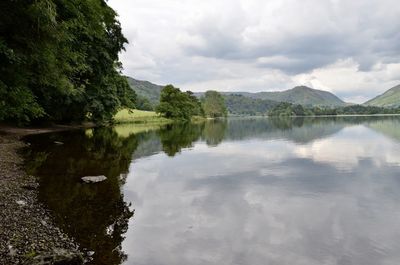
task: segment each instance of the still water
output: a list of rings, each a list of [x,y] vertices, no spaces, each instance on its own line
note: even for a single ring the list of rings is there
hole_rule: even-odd
[[[349,117],[344,118],[286,119],[233,119],[195,124],[170,125],[159,129],[143,128],[133,125],[30,136],[25,140],[31,144],[27,155],[26,170],[40,178],[39,198],[52,212],[58,225],[81,245],[83,250],[94,251],[92,264],[186,265],[209,264],[240,264],[247,265],[270,264],[283,265],[360,264],[365,265],[400,264],[400,117]],[[95,184],[83,184],[80,178],[88,175],[106,175],[108,180]]]

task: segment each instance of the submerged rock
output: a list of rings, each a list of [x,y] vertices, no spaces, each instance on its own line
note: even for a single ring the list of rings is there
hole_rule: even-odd
[[[101,176],[87,176],[80,178],[86,183],[94,183],[101,182],[107,179],[104,175],[99,175]]]

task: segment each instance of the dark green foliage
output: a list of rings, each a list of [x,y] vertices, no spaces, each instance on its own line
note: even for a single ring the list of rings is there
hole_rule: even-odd
[[[196,97],[190,92],[183,92],[178,88],[176,88],[172,85],[168,85],[162,89],[160,99],[160,104],[156,108],[156,112],[161,114],[167,118],[182,120],[190,120],[191,117],[197,115],[202,115],[203,111],[201,105]]]
[[[199,116],[204,117],[205,115],[205,113],[202,105],[199,99],[195,96],[193,92],[189,91],[186,92],[186,93],[191,104],[191,109],[190,107],[191,112],[191,116]]]
[[[386,114],[400,114],[400,108],[388,108],[369,106],[357,105],[353,105],[344,107],[334,108],[322,107],[306,108],[300,105],[296,105],[289,103],[285,103],[283,102],[274,107],[273,109],[268,112],[268,116],[310,116],[333,115],[363,115]]]
[[[150,101],[146,97],[140,96],[138,95],[136,100],[136,104],[135,105],[136,109],[150,111],[154,110],[154,108]]]
[[[337,115],[337,109],[333,108],[316,107],[313,108],[309,110],[313,113],[313,115],[319,116],[328,115]]]
[[[116,18],[116,13],[102,0],[42,0],[30,1],[17,0],[13,1],[0,1],[0,96],[0,120],[11,121],[21,123],[39,119],[60,122],[81,121],[86,119],[99,122],[111,120],[115,112],[123,106],[132,107],[135,100],[135,95],[119,72],[118,54],[127,41],[122,34],[120,25]]]
[[[236,115],[266,115],[268,111],[278,104],[278,102],[256,98],[245,97],[245,96],[238,94],[228,94],[224,95],[225,103],[229,113]]]
[[[373,106],[355,105],[350,105],[352,106],[348,106],[341,108],[336,109],[337,114],[345,115],[364,114],[362,115],[381,114],[400,114],[400,107],[394,108],[389,108]]]
[[[202,99],[202,103],[205,115],[208,117],[215,118],[220,117],[224,117],[227,115],[227,111],[224,99],[220,93],[219,92],[210,90],[211,91],[207,91]]]
[[[25,87],[21,87],[19,86],[11,88],[7,86],[2,82],[0,80],[0,120],[6,119],[10,120],[14,120],[18,123],[28,121],[32,118],[40,117],[44,114],[43,110],[37,103],[34,96],[31,91]]]
[[[269,116],[297,116],[312,115],[312,113],[309,109],[305,109],[302,105],[295,105],[290,103],[282,102],[277,105],[271,110],[268,113]]]

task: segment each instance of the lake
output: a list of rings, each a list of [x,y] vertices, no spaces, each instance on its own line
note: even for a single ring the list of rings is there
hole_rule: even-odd
[[[311,118],[283,119],[249,118],[211,121],[201,124],[176,124],[155,128],[131,125],[28,136],[25,140],[31,144],[26,153],[26,170],[40,179],[39,198],[51,211],[57,224],[78,242],[84,251],[94,251],[92,264],[187,265],[207,264],[282,265],[360,264],[365,265],[400,264],[400,117],[337,117],[333,118]],[[84,184],[80,177],[104,174],[108,180],[94,184]]]

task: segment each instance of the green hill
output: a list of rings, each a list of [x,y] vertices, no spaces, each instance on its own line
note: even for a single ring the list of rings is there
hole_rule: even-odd
[[[250,115],[257,115],[264,114],[278,104],[278,102],[287,102],[295,104],[300,104],[306,106],[324,106],[333,107],[344,106],[347,104],[330,92],[317,90],[304,86],[299,86],[292,89],[280,92],[260,92],[256,93],[246,92],[221,92],[224,96],[229,113],[233,114]],[[138,108],[146,110],[152,109],[159,103],[160,93],[163,87],[152,83],[151,82],[138,80],[130,77],[127,77],[129,83],[133,90],[137,93],[139,100]],[[147,100],[149,102],[152,108],[145,108],[143,102]],[[205,93],[195,93],[196,97],[201,97]]]
[[[136,80],[136,79],[129,77],[127,77],[128,81],[129,84],[134,91],[135,91],[139,98],[143,99],[143,98],[148,100],[150,104],[154,107],[159,103],[160,95],[163,86],[157,85],[147,81]]]
[[[347,104],[332,93],[325,91],[313,89],[305,86],[298,86],[289,90],[278,92],[270,92],[248,93],[244,94],[253,98],[258,98],[266,100],[270,100],[278,102],[287,102],[296,104],[300,104],[306,106],[343,106]]]
[[[399,107],[400,105],[400,85],[397,85],[384,93],[364,103],[364,105],[370,106],[387,107]]]
[[[247,92],[221,92],[224,96],[231,95],[241,95],[245,97],[256,99],[267,100],[277,102],[286,102],[295,104],[299,104],[305,106],[324,106],[331,107],[346,106],[347,104],[335,95],[329,92],[320,90],[313,89],[305,86],[298,86],[291,89],[285,91],[275,92],[259,92],[255,93]],[[202,96],[202,93],[196,93],[197,96]]]

